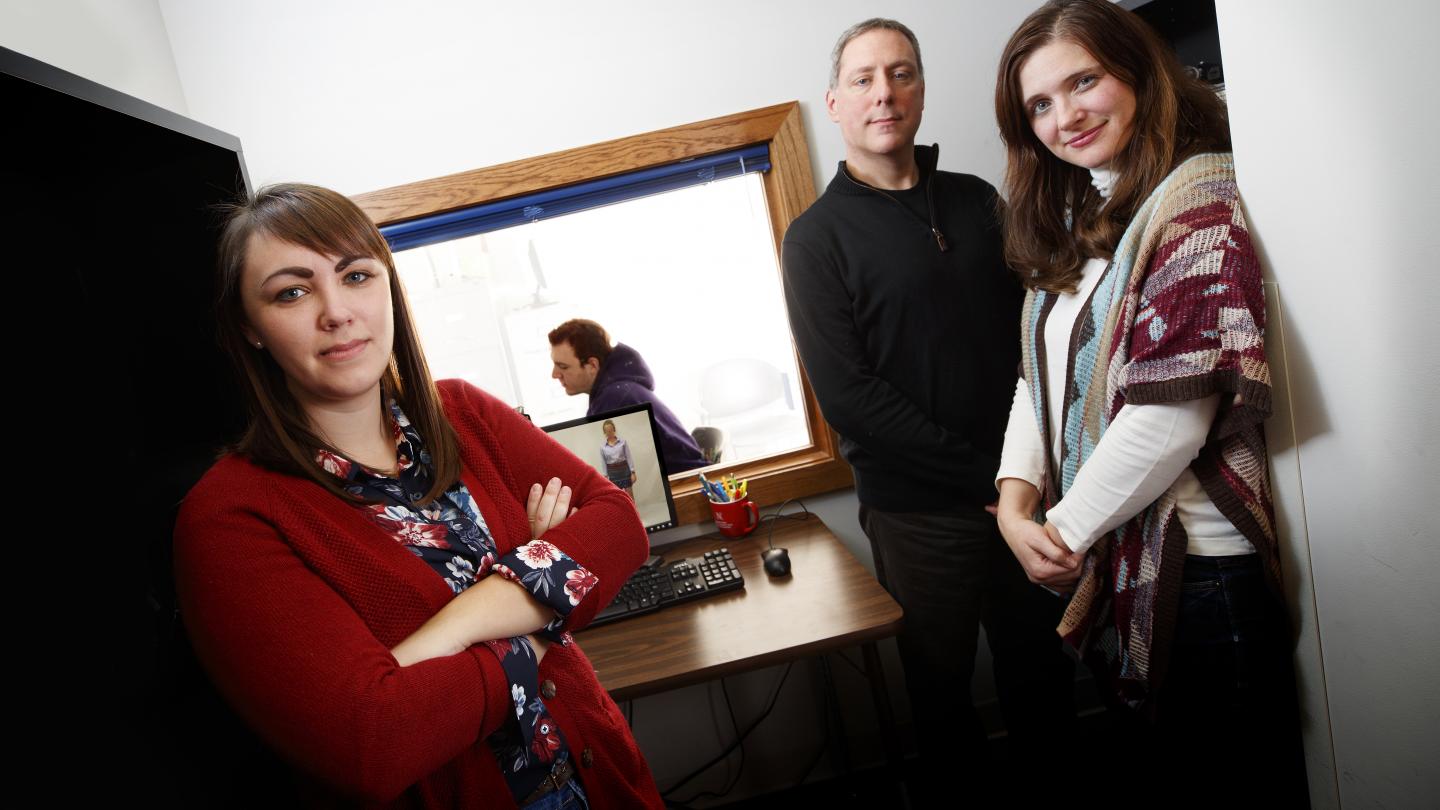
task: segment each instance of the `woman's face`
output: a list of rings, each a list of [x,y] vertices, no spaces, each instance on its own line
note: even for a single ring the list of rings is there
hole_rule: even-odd
[[[1106,71],[1085,48],[1069,40],[1058,39],[1036,50],[1019,68],[1019,83],[1024,105],[1036,137],[1056,157],[1068,163],[1090,169],[1107,167],[1131,138],[1136,106],[1134,90]]]
[[[616,427],[612,424],[607,424],[602,427],[607,441],[612,440],[616,437]]]
[[[305,411],[366,404],[366,398],[374,398],[391,356],[394,328],[393,313],[386,266],[375,258],[327,256],[258,232],[250,237],[240,283],[240,294],[246,322],[244,333],[252,345],[259,341],[286,374],[288,388]]]

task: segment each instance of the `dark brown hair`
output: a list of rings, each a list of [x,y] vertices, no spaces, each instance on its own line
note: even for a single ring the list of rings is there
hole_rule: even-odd
[[[1230,139],[1225,105],[1211,87],[1185,73],[1173,52],[1141,18],[1105,0],[1052,0],[1029,16],[1012,35],[1001,56],[995,91],[996,116],[1007,151],[1006,181],[1008,201],[1004,242],[1006,260],[1028,287],[1057,291],[1075,290],[1084,262],[1090,258],[1110,258],[1132,215],[1155,187],[1184,159],[1204,151],[1229,151]],[[1130,138],[1111,163],[1119,179],[1108,204],[1092,186],[1089,170],[1057,159],[1035,136],[1019,80],[1019,72],[1032,53],[1056,40],[1068,40],[1086,49],[1108,73],[1132,89],[1137,100]]]
[[[548,341],[553,347],[568,342],[582,366],[590,357],[596,358],[602,367],[612,351],[609,335],[601,325],[594,321],[586,319],[573,319],[563,323],[548,333]]]
[[[331,190],[305,184],[278,184],[261,189],[252,197],[229,207],[219,245],[215,308],[220,343],[234,363],[246,395],[250,415],[248,428],[232,450],[266,467],[313,480],[341,497],[354,498],[343,488],[341,479],[324,470],[314,459],[319,449],[344,455],[315,433],[287,386],[284,373],[270,354],[247,342],[240,286],[251,238],[259,233],[330,256],[361,256],[374,258],[386,267],[395,325],[391,361],[381,380],[383,398],[394,398],[424,440],[432,462],[433,481],[423,500],[431,501],[459,478],[460,466],[456,435],[443,410],[422,351],[387,242],[362,210],[346,197]]]

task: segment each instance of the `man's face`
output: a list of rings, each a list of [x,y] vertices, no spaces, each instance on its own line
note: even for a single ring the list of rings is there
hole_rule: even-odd
[[[579,361],[571,345],[566,340],[552,346],[551,353],[553,364],[552,378],[559,380],[568,395],[589,394],[599,370],[599,360],[593,356],[583,363]]]
[[[852,39],[842,52],[836,87],[826,92],[826,105],[831,119],[839,124],[849,160],[891,156],[912,148],[924,105],[924,83],[918,71],[914,52],[905,36],[893,30],[875,29]]]

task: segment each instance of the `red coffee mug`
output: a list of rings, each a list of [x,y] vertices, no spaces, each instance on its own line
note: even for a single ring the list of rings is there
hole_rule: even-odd
[[[739,538],[746,536],[755,530],[759,523],[758,507],[750,499],[723,503],[709,502],[715,524],[720,533],[728,537]]]

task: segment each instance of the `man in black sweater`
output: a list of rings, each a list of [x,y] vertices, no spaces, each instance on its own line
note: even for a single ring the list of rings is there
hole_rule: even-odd
[[[908,27],[876,18],[847,29],[834,50],[826,110],[841,129],[847,156],[824,194],[789,227],[783,243],[783,276],[792,333],[825,417],[841,436],[841,452],[854,469],[861,524],[870,539],[878,577],[906,611],[900,646],[924,772],[954,776],[957,768],[984,775],[985,736],[969,694],[979,627],[983,622],[995,664],[997,688],[1011,739],[1022,746],[1051,739],[1073,718],[1072,671],[1055,631],[1062,603],[1027,581],[985,508],[997,499],[994,483],[1019,359],[1019,313],[1024,291],[1002,258],[999,196],[985,180],[937,170],[938,147],[914,146],[925,97],[919,47]]]

